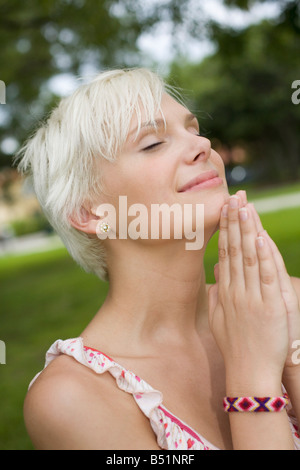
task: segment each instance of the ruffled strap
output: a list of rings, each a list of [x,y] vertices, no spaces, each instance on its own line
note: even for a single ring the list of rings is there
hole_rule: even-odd
[[[101,374],[107,371],[116,379],[116,383],[119,388],[124,391],[131,394],[141,410],[150,421],[151,426],[157,437],[157,442],[160,448],[164,449],[191,450],[208,450],[216,448],[206,441],[188,426],[173,415],[165,408],[162,406],[163,400],[163,396],[161,392],[152,388],[149,384],[132,372],[124,368],[107,355],[83,344],[83,340],[81,337],[65,340],[57,340],[49,349],[46,354],[45,368],[57,357],[62,354],[65,354],[72,357],[80,363],[88,367],[98,374]],[[41,372],[34,377],[29,386],[30,388]]]
[[[208,444],[205,444],[203,439],[194,431],[175,417],[167,410],[162,406],[163,398],[162,393],[152,388],[149,384],[132,372],[125,369],[109,357],[101,352],[85,346],[82,346],[86,352],[88,362],[93,370],[99,374],[107,370],[115,377],[118,387],[128,393],[132,394],[137,404],[143,413],[149,418],[151,426],[157,437],[157,441],[159,446],[164,449],[209,449]]]
[[[82,364],[88,367],[98,374],[108,371],[116,380],[118,387],[122,390],[133,395],[136,401],[140,400],[144,394],[143,407],[144,414],[149,417],[154,406],[159,406],[162,402],[163,398],[161,392],[155,390],[149,385],[132,372],[125,369],[108,356],[97,350],[84,346],[82,338],[75,338],[66,340],[57,340],[49,349],[46,354],[45,368],[59,355],[64,354],[72,357]],[[30,384],[30,387],[36,379],[40,373],[38,373]]]
[[[83,338],[78,338],[63,340],[57,340],[49,349],[46,354],[45,368],[57,357],[62,354],[65,354],[72,357],[80,363],[88,367],[98,374],[101,374],[107,371],[116,379],[116,383],[119,388],[124,391],[131,394],[142,412],[148,417],[153,430],[157,437],[157,442],[160,448],[168,450],[219,450],[190,427],[168,411],[163,405],[163,397],[162,393],[154,389],[146,382],[132,372],[124,368],[107,355],[95,349],[88,347],[83,344]],[[289,403],[288,410],[289,420],[294,439],[295,449],[300,450],[300,440],[298,424],[290,404]],[[40,371],[34,378],[29,385],[29,389],[41,373]],[[284,388],[282,392],[286,392]]]

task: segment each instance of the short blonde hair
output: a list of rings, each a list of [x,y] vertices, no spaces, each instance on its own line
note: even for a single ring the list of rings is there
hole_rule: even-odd
[[[71,96],[62,99],[46,121],[25,144],[16,157],[19,170],[30,177],[38,200],[47,218],[61,238],[71,255],[82,268],[97,275],[101,280],[108,280],[108,275],[103,246],[98,237],[84,233],[71,226],[70,217],[80,217],[81,209],[83,205],[92,201],[93,197],[101,192],[101,175],[99,171],[102,158],[112,162],[116,159],[127,137],[132,118],[135,113],[140,126],[142,111],[147,121],[154,121],[155,115],[160,109],[162,94],[166,92],[175,97],[176,90],[165,83],[156,73],[144,68],[111,70],[100,73],[88,84],[81,85]]]

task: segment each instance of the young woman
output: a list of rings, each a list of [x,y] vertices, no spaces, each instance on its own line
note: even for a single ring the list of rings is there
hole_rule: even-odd
[[[297,422],[300,418],[300,369],[297,352],[300,336],[300,280],[289,276],[275,244],[264,230],[253,205],[248,203],[245,191],[229,197],[222,158],[211,148],[210,141],[200,135],[197,119],[155,73],[143,69],[105,71],[88,85],[81,86],[71,97],[64,99],[21,152],[20,169],[31,174],[37,196],[45,212],[76,261],[87,270],[109,282],[109,293],[92,320],[78,338],[56,341],[47,352],[45,369],[32,381],[25,402],[25,423],[36,449],[191,449],[300,449],[300,441],[297,431]],[[203,260],[207,243],[219,229],[219,262],[215,269],[216,284],[209,286],[206,282]],[[159,219],[154,217],[152,210],[163,205],[165,211]],[[171,208],[177,211],[182,217],[171,217]],[[168,221],[169,235],[164,235],[163,226]],[[198,246],[191,247],[193,237]]]

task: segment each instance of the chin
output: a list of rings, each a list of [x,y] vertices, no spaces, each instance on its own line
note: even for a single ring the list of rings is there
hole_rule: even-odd
[[[216,191],[212,191],[211,193],[206,195],[204,202],[205,208],[205,212],[206,210],[207,214],[212,214],[216,215],[217,214],[219,218],[221,210],[225,203],[227,203],[230,196],[227,185],[225,182],[222,187],[221,185]]]
[[[208,241],[219,229],[220,219],[221,215],[221,211],[223,207],[228,201],[230,195],[228,191],[227,185],[223,189],[223,191],[218,192],[205,203],[204,211],[205,213],[205,231],[208,235]]]

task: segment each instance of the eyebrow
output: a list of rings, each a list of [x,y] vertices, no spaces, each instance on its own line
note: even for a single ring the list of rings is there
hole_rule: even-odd
[[[142,132],[137,137],[139,137],[140,135],[144,135],[148,131],[150,132],[154,130],[152,129],[160,128],[164,126],[166,126],[166,121],[163,119],[156,119],[158,120],[142,122],[140,126],[136,126],[134,129],[129,132],[128,137],[135,133],[139,130],[144,132]],[[189,113],[185,116],[184,120],[186,124],[194,120],[195,118],[197,121],[197,118],[193,113]]]
[[[146,131],[153,131],[153,129],[159,128],[165,126],[165,120],[163,119],[159,119],[152,121],[147,121],[140,124],[142,125],[136,127],[128,133],[128,137],[129,137],[134,134],[136,134],[136,138],[148,132]],[[137,136],[137,134],[139,130],[139,134]]]

